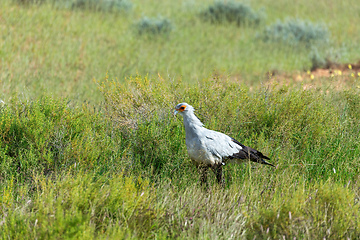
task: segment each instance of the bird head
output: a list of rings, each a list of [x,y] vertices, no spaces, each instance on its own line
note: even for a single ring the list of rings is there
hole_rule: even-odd
[[[174,116],[175,115],[178,113],[182,115],[182,114],[192,111],[193,113],[194,109],[191,105],[190,105],[186,103],[180,103],[175,106]]]

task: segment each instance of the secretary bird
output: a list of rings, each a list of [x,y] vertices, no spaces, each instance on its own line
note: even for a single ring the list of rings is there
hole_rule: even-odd
[[[198,168],[201,175],[200,180],[202,185],[207,183],[207,172],[210,167],[215,174],[217,181],[221,186],[224,186],[224,182],[222,172],[222,166],[229,162],[236,163],[241,163],[250,161],[275,167],[273,164],[266,162],[269,158],[258,151],[242,144],[236,140],[222,133],[205,128],[202,122],[198,119],[194,113],[194,108],[190,105],[186,103],[180,103],[175,106],[174,116],[178,113],[182,116],[186,134],[186,143],[188,154],[193,162]]]

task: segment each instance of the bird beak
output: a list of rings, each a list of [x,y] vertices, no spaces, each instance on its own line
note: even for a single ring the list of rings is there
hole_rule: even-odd
[[[173,114],[174,114],[174,117],[178,112],[179,111],[175,110]]]

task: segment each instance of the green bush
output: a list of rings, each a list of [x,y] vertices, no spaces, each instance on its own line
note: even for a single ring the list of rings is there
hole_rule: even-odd
[[[80,9],[96,11],[110,12],[114,12],[125,11],[129,10],[132,6],[131,2],[127,0],[12,0],[15,2],[22,5],[35,4],[50,3],[56,6],[61,8],[62,7],[76,9]]]
[[[321,56],[316,48],[314,50],[313,48],[310,54],[311,63],[311,67],[310,70],[312,71],[319,68],[323,68],[326,67],[328,61],[322,56]]]
[[[205,21],[209,21],[212,23],[236,23],[238,26],[243,25],[258,25],[263,17],[260,12],[256,12],[249,6],[245,4],[240,2],[230,1],[216,1],[213,5],[209,6],[206,10],[201,11],[201,16]]]
[[[266,42],[280,42],[292,45],[297,45],[302,43],[308,45],[316,43],[325,43],[329,41],[329,33],[327,27],[323,24],[316,24],[309,21],[298,19],[287,19],[285,22],[278,21],[272,25],[267,27],[260,36],[261,39]]]
[[[24,5],[33,4],[41,4],[47,1],[45,0],[14,0],[12,1],[18,4]]]
[[[73,0],[71,6],[74,9],[83,9],[108,12],[113,12],[122,11],[130,9],[132,5],[129,1],[125,0]]]
[[[142,35],[145,34],[157,35],[160,34],[167,34],[171,32],[173,28],[173,25],[170,20],[163,18],[157,18],[159,19],[151,18],[144,17],[135,24],[138,34]]]

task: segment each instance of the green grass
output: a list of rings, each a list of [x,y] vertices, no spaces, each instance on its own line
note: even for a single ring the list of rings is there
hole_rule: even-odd
[[[360,79],[355,69],[329,78],[310,73],[300,81],[294,76],[312,67],[315,53],[320,60],[329,56],[342,63],[359,61],[359,7],[348,1],[305,1],[289,5],[288,1],[257,1],[250,5],[255,12],[262,11],[267,17],[257,26],[238,26],[234,23],[213,24],[202,20],[201,12],[209,7],[214,1],[131,1],[133,7],[126,11],[107,12],[64,6],[50,3],[21,5],[12,0],[0,1],[0,83],[2,87],[0,112],[0,239],[124,239],[319,239],[356,239],[360,234],[359,218],[360,120]],[[256,164],[228,165],[223,168],[227,186],[221,190],[210,173],[210,190],[204,190],[199,183],[199,175],[186,154],[185,133],[181,118],[172,116],[175,104],[185,101],[194,106],[199,117],[208,128],[224,132],[248,146],[254,147],[270,157],[275,169]],[[264,43],[258,36],[266,27],[290,17],[327,25],[330,42],[315,48],[302,44],[292,46],[275,42]],[[169,19],[174,26],[171,32],[156,36],[137,33],[136,23],[143,17]],[[276,75],[265,75],[270,71]]]
[[[359,145],[359,90],[344,91],[300,90],[296,87],[264,88],[253,91],[230,80],[220,79],[204,80],[195,85],[183,82],[137,76],[130,79],[126,85],[106,78],[99,86],[105,100],[100,109],[94,109],[90,106],[74,107],[65,100],[55,100],[47,96],[37,101],[23,102],[17,99],[3,107],[0,133],[3,140],[1,147],[1,215],[4,219],[0,229],[3,238],[21,239],[29,233],[34,238],[62,237],[67,238],[117,238],[121,237],[140,238],[228,238],[247,239],[255,236],[263,238],[297,237],[310,239],[324,237],[337,238],[348,237],[353,238],[359,234],[358,218]],[[276,169],[255,165],[229,165],[225,167],[226,188],[220,190],[211,174],[211,189],[207,192],[199,186],[199,174],[186,155],[182,121],[172,115],[173,106],[180,101],[191,102],[198,111],[198,115],[207,127],[227,133],[245,144],[256,148],[269,155]]]
[[[234,24],[216,25],[202,21],[200,15],[213,1],[192,1],[178,2],[160,1],[150,3],[134,0],[132,10],[119,14],[56,8],[48,4],[24,6],[18,5],[9,0],[5,0],[0,3],[1,20],[0,25],[2,36],[0,40],[0,66],[1,70],[2,98],[7,98],[15,91],[30,97],[41,95],[44,91],[57,96],[68,96],[74,99],[100,102],[101,98],[92,79],[101,79],[106,72],[122,81],[126,76],[139,74],[162,75],[174,78],[182,77],[186,81],[199,80],[215,73],[227,74],[252,84],[264,81],[263,74],[270,70],[287,71],[311,69],[311,50],[305,46],[295,48],[278,43],[263,43],[257,39],[256,35],[278,20],[293,17],[326,24],[330,33],[330,43],[318,48],[320,55],[339,55],[335,60],[341,62],[352,62],[357,61],[360,48],[359,42],[358,7],[353,5],[351,1],[303,1],[298,4],[289,5],[287,1],[278,1],[272,4],[262,0],[251,5],[256,12],[263,7],[267,17],[259,27],[238,27]],[[138,36],[134,24],[144,16],[151,18],[161,16],[170,20],[176,27],[168,36],[152,39]]]

